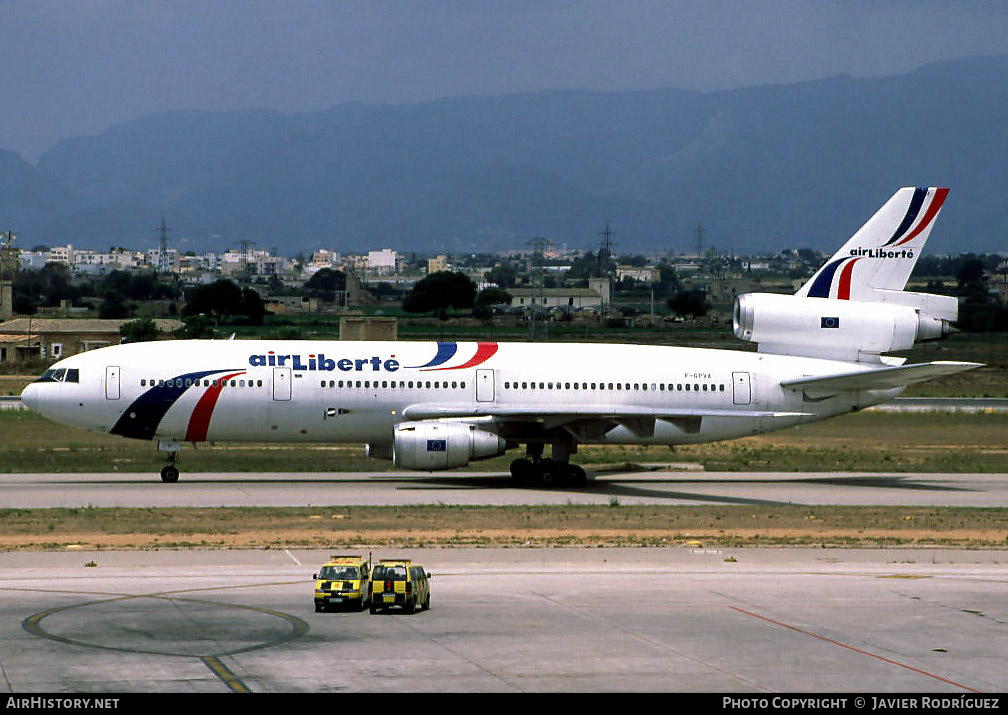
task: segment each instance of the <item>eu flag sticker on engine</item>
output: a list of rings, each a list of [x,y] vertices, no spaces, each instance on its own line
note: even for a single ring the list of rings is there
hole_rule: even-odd
[[[427,439],[427,452],[446,452],[446,439]]]
[[[839,329],[839,317],[821,317],[821,328]]]

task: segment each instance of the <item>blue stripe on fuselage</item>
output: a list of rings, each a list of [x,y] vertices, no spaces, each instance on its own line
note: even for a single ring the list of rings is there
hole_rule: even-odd
[[[149,389],[136,398],[111,429],[109,433],[127,437],[148,440],[152,439],[159,425],[167,412],[186,390],[198,383],[199,380],[209,375],[224,372],[224,370],[208,370],[179,375]],[[188,378],[191,382],[189,386],[184,383]]]

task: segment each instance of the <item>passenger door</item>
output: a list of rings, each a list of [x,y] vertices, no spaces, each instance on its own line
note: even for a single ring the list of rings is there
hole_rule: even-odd
[[[476,398],[477,402],[491,402],[495,399],[494,376],[494,369],[477,369],[476,374]]]
[[[273,399],[277,401],[287,401],[291,400],[291,368],[287,367],[275,367],[273,373]]]
[[[750,373],[746,372],[733,372],[733,400],[735,405],[747,405],[751,404],[752,397]]]
[[[111,400],[116,400],[120,399],[120,366],[106,366],[106,372],[105,387],[106,399]]]

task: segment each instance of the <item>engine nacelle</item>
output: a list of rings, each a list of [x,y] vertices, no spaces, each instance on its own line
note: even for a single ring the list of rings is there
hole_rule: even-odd
[[[405,469],[431,471],[447,469],[464,466],[471,461],[490,458],[505,454],[505,441],[497,435],[479,429],[474,425],[459,422],[417,421],[397,424],[393,431],[392,458],[395,465]]]
[[[736,338],[759,344],[759,351],[848,360],[871,360],[883,353],[909,349],[917,342],[941,338],[950,332],[947,302],[941,302],[945,309],[938,315],[930,314],[911,306],[887,302],[870,302],[757,293],[738,296],[734,305],[733,322]],[[942,296],[928,296],[938,299]]]

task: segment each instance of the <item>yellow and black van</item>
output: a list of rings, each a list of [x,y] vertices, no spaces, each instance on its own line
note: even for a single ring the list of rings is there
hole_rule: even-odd
[[[425,610],[430,607],[430,589],[429,582],[430,574],[421,566],[407,559],[382,559],[371,571],[371,587],[370,612],[375,614],[378,610],[393,607],[401,607],[409,614],[418,609]]]
[[[370,591],[370,561],[359,555],[335,555],[313,576],[315,580],[314,603],[316,612],[325,610],[331,607],[338,608],[350,608],[361,611],[369,601]]]

